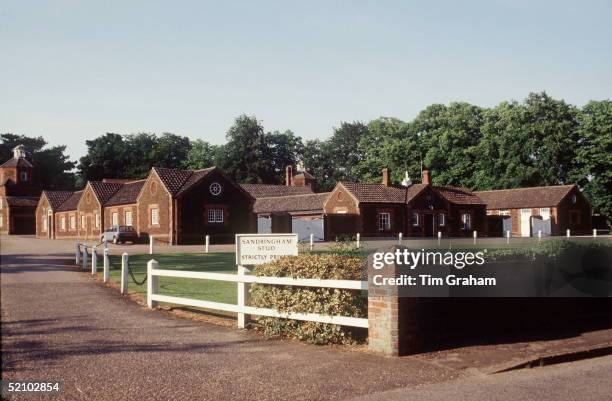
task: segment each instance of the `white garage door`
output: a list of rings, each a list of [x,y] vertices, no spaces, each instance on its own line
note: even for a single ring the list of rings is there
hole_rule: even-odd
[[[531,215],[531,209],[521,209],[521,236],[524,237],[529,237],[531,234],[531,225],[530,221]]]
[[[257,233],[271,233],[272,231],[272,219],[269,217],[263,217],[259,216],[257,222]]]
[[[324,241],[324,220],[322,217],[314,218],[292,217],[292,232],[298,234],[298,241],[305,241],[309,240],[311,232],[314,235],[314,241]]]

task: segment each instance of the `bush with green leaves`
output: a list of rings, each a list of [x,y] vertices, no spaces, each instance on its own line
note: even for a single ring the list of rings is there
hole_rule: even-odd
[[[518,248],[500,249],[490,252],[488,256],[489,260],[513,259],[522,258],[530,258],[532,259],[537,257],[556,258],[562,257],[571,253],[584,252],[593,249],[612,249],[612,242],[605,240],[594,242],[581,242],[564,239],[550,239],[552,240],[543,241],[532,248]]]
[[[250,305],[258,307],[275,309],[285,312],[297,312],[356,317],[367,317],[367,293],[357,290],[352,290],[254,284],[251,289]],[[272,276],[302,278],[327,279],[364,280],[366,276],[365,266],[362,258],[333,254],[305,254],[297,256],[282,257],[270,263],[256,266],[253,273],[258,276]],[[330,324],[264,317],[259,317],[258,326],[267,336],[281,336],[293,338],[315,344],[347,344],[363,341],[366,335],[365,330]]]

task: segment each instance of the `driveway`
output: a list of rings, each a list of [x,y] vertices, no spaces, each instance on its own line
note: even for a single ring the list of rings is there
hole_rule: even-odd
[[[102,285],[72,266],[73,256],[68,245],[57,241],[51,250],[47,242],[25,237],[11,238],[3,237],[1,269],[2,351],[2,379],[61,380],[65,383],[63,394],[52,399],[81,400],[285,400],[346,399],[380,391],[444,381],[460,376],[457,371],[417,358],[387,358],[337,347],[319,347],[291,341],[266,340],[258,334],[179,318],[163,312],[147,310],[118,294],[115,290]],[[22,396],[17,399],[33,399]]]

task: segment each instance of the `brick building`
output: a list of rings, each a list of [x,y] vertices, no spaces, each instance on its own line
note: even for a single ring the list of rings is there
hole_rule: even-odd
[[[431,185],[428,170],[423,170],[422,183],[414,184],[406,180],[403,185],[395,185],[391,183],[389,169],[383,169],[381,184],[340,182],[330,194],[324,206],[324,212],[327,218],[326,231],[327,238],[331,239],[341,235],[353,235],[357,233],[367,237],[395,236],[402,232],[404,236],[431,237],[436,236],[439,230],[445,236],[465,236],[472,235],[473,230],[484,232],[485,226],[485,203],[468,189],[447,186],[443,187]]]
[[[56,214],[59,207],[71,197],[75,193],[72,191],[54,191],[44,190],[41,196],[36,209],[36,236],[40,238],[55,238],[56,228]]]
[[[513,236],[536,236],[539,230],[544,235],[564,235],[567,229],[570,229],[572,234],[590,234],[592,229],[592,211],[589,202],[581,193],[576,185],[563,185],[559,186],[550,186],[474,192],[487,204],[489,235],[500,236],[507,231],[511,232]]]
[[[74,238],[78,238],[78,233],[77,220],[78,214],[77,210],[79,202],[84,191],[75,191],[62,203],[59,205],[55,211],[55,221],[53,226],[54,230],[53,238],[61,239]],[[39,217],[36,224],[41,224],[41,221]]]
[[[34,165],[27,158],[26,151],[24,145],[19,145],[13,149],[13,157],[7,161],[0,165],[0,233],[5,234],[36,234],[36,209],[42,189],[36,177]]]

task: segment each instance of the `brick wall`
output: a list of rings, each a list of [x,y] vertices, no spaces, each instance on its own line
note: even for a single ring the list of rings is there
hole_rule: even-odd
[[[148,239],[148,235],[153,235],[158,239],[164,241],[172,241],[171,231],[172,207],[172,198],[155,172],[152,169],[142,189],[137,201],[137,224],[136,228],[141,239]],[[152,209],[158,209],[158,224],[152,224],[151,217]]]
[[[101,222],[103,219],[103,210],[90,185],[87,185],[79,201],[77,208],[78,213],[77,230],[79,238],[87,240],[99,240],[102,230]]]

